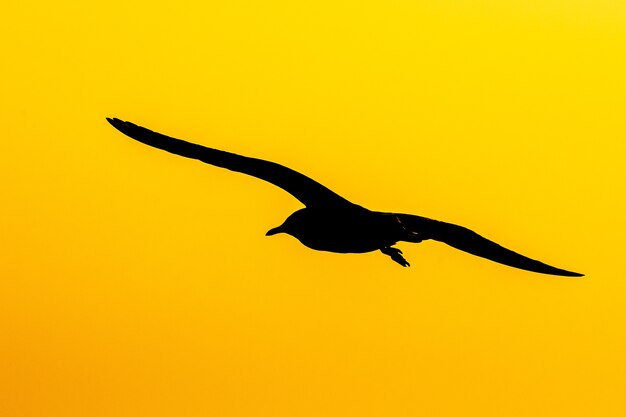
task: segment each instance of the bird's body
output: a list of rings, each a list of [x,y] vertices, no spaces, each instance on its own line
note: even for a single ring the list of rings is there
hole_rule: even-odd
[[[393,245],[405,237],[404,231],[393,214],[374,212],[358,206],[333,211],[329,210],[304,208],[293,213],[286,221],[284,225],[279,227],[278,233],[283,229],[296,238],[304,245],[312,249],[340,253],[364,253],[378,250]]]
[[[272,229],[266,234],[286,233],[295,237],[305,246],[316,250],[340,253],[364,253],[379,250],[401,265],[409,266],[399,249],[391,246],[401,241],[417,243],[429,239],[440,241],[463,251],[507,265],[521,269],[547,274],[566,276],[582,276],[582,274],[553,267],[505,248],[464,227],[415,215],[372,211],[351,202],[303,174],[273,162],[243,156],[206,147],[167,136],[119,119],[106,119],[117,129],[128,136],[145,144],[179,155],[199,160],[206,163],[257,177],[278,186],[291,194],[306,206],[290,215],[281,226]]]

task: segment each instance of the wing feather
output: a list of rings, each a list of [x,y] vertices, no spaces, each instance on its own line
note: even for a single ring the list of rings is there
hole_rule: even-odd
[[[563,276],[578,277],[583,276],[583,274],[560,269],[522,255],[504,247],[486,238],[471,230],[464,227],[419,216],[403,214],[397,214],[400,221],[407,229],[427,238],[439,241],[471,254],[513,267],[521,269],[540,273]]]
[[[206,163],[253,176],[271,183],[285,190],[308,207],[331,207],[339,205],[354,205],[324,186],[308,177],[296,171],[276,163],[260,159],[252,158],[210,148],[167,136],[129,122],[114,118],[106,118],[110,124],[124,134],[142,143],[185,157],[199,160]]]

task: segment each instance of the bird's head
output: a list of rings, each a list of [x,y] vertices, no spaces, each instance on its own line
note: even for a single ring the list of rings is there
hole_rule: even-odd
[[[305,226],[305,220],[306,214],[304,209],[295,212],[290,215],[280,226],[270,229],[266,234],[266,236],[271,236],[280,233],[285,233],[293,236],[297,236],[299,231]]]

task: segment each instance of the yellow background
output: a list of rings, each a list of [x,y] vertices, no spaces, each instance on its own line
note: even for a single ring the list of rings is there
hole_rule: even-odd
[[[414,1],[274,1],[185,2],[9,2],[3,6],[1,22],[0,169],[0,416],[99,416],[626,416],[626,285],[624,251],[626,96],[626,2],[604,0]],[[400,245],[413,267],[404,270],[383,254],[341,255],[311,251],[286,234],[268,238],[263,234],[301,206],[290,195],[264,182],[148,148],[121,135],[106,123],[105,116],[127,119],[159,131],[218,148],[280,162],[315,178],[351,200],[373,209],[414,213],[464,225],[504,245],[558,267],[587,273],[583,279],[552,277],[511,269],[433,242]]]

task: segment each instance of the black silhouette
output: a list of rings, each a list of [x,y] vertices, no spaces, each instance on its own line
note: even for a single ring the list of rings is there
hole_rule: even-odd
[[[283,224],[268,231],[267,236],[283,232],[293,236],[310,249],[342,253],[363,253],[379,250],[404,267],[410,264],[403,258],[401,250],[391,246],[400,241],[417,243],[429,239],[433,239],[474,255],[517,268],[540,273],[564,276],[583,276],[581,274],[556,268],[516,253],[493,242],[464,227],[414,215],[371,211],[348,201],[322,185],[302,174],[276,163],[209,148],[163,135],[132,123],[113,118],[107,118],[109,123],[124,134],[142,143],[179,155],[231,170],[254,176],[278,186],[291,194],[306,206],[290,215]]]

